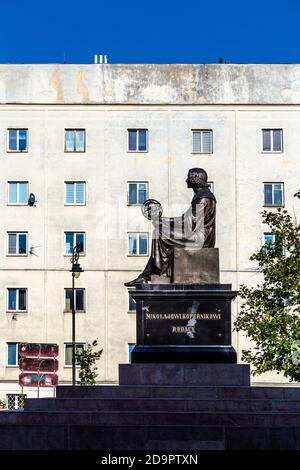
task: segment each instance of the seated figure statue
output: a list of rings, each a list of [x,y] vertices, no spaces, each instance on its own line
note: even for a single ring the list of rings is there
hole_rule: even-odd
[[[193,189],[194,195],[189,208],[182,216],[172,218],[162,217],[162,208],[158,201],[154,200],[149,200],[144,203],[143,212],[146,217],[152,221],[154,227],[150,257],[142,273],[135,279],[124,284],[128,287],[147,282],[151,279],[151,275],[166,276],[172,278],[173,260],[173,254],[174,248],[213,248],[215,244],[215,228],[216,200],[207,183],[207,173],[202,168],[193,168],[189,170],[186,181],[187,187]]]

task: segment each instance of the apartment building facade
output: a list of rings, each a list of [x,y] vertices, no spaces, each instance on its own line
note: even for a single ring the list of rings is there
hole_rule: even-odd
[[[118,364],[130,361],[130,350],[135,341],[135,309],[123,283],[133,278],[143,269],[148,257],[152,231],[151,224],[141,215],[141,204],[148,196],[157,199],[163,204],[164,215],[175,216],[185,211],[193,195],[185,183],[188,168],[204,167],[217,200],[217,246],[220,250],[221,282],[232,283],[234,290],[242,283],[253,285],[261,278],[248,257],[272,236],[261,222],[261,212],[283,206],[299,217],[300,203],[292,196],[300,188],[300,65],[126,65],[108,64],[64,65],[0,65],[0,304],[0,394],[18,390],[18,344],[22,342],[51,342],[59,344],[59,381],[67,384],[71,379],[71,253],[75,243],[81,246],[80,263],[85,272],[76,280],[76,338],[79,348],[97,338],[104,354],[99,362],[99,383],[113,383],[118,381]],[[249,344],[246,338],[233,332],[233,342],[239,354]],[[286,382],[280,375],[266,374],[257,381]],[[239,300],[233,305],[233,320],[238,313]]]

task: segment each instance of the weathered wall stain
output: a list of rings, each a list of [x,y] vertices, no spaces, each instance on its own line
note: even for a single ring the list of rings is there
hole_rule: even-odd
[[[58,103],[64,103],[64,98],[63,85],[60,74],[59,66],[55,65],[57,66],[53,66],[53,68],[51,71],[50,85],[56,92],[56,98],[55,102]]]
[[[5,65],[1,64],[0,69],[0,103],[18,103],[111,104],[278,104],[300,104],[300,64],[101,64],[80,65],[68,64]]]
[[[89,90],[85,82],[85,78],[84,73],[82,70],[80,70],[75,77],[77,82],[77,90],[83,102],[88,103],[90,102]]]

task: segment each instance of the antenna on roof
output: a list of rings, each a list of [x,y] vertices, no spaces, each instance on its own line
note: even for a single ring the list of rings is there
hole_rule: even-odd
[[[63,57],[63,63],[66,64],[67,60],[67,55],[65,51],[64,50]]]
[[[219,57],[218,61],[220,65],[221,64],[224,64],[225,62],[223,57]]]

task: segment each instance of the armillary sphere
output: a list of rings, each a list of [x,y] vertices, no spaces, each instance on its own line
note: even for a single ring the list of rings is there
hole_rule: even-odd
[[[163,210],[162,206],[159,201],[158,201],[154,199],[147,199],[143,204],[141,208],[143,216],[149,220],[151,220],[156,217],[161,217],[163,212]]]

